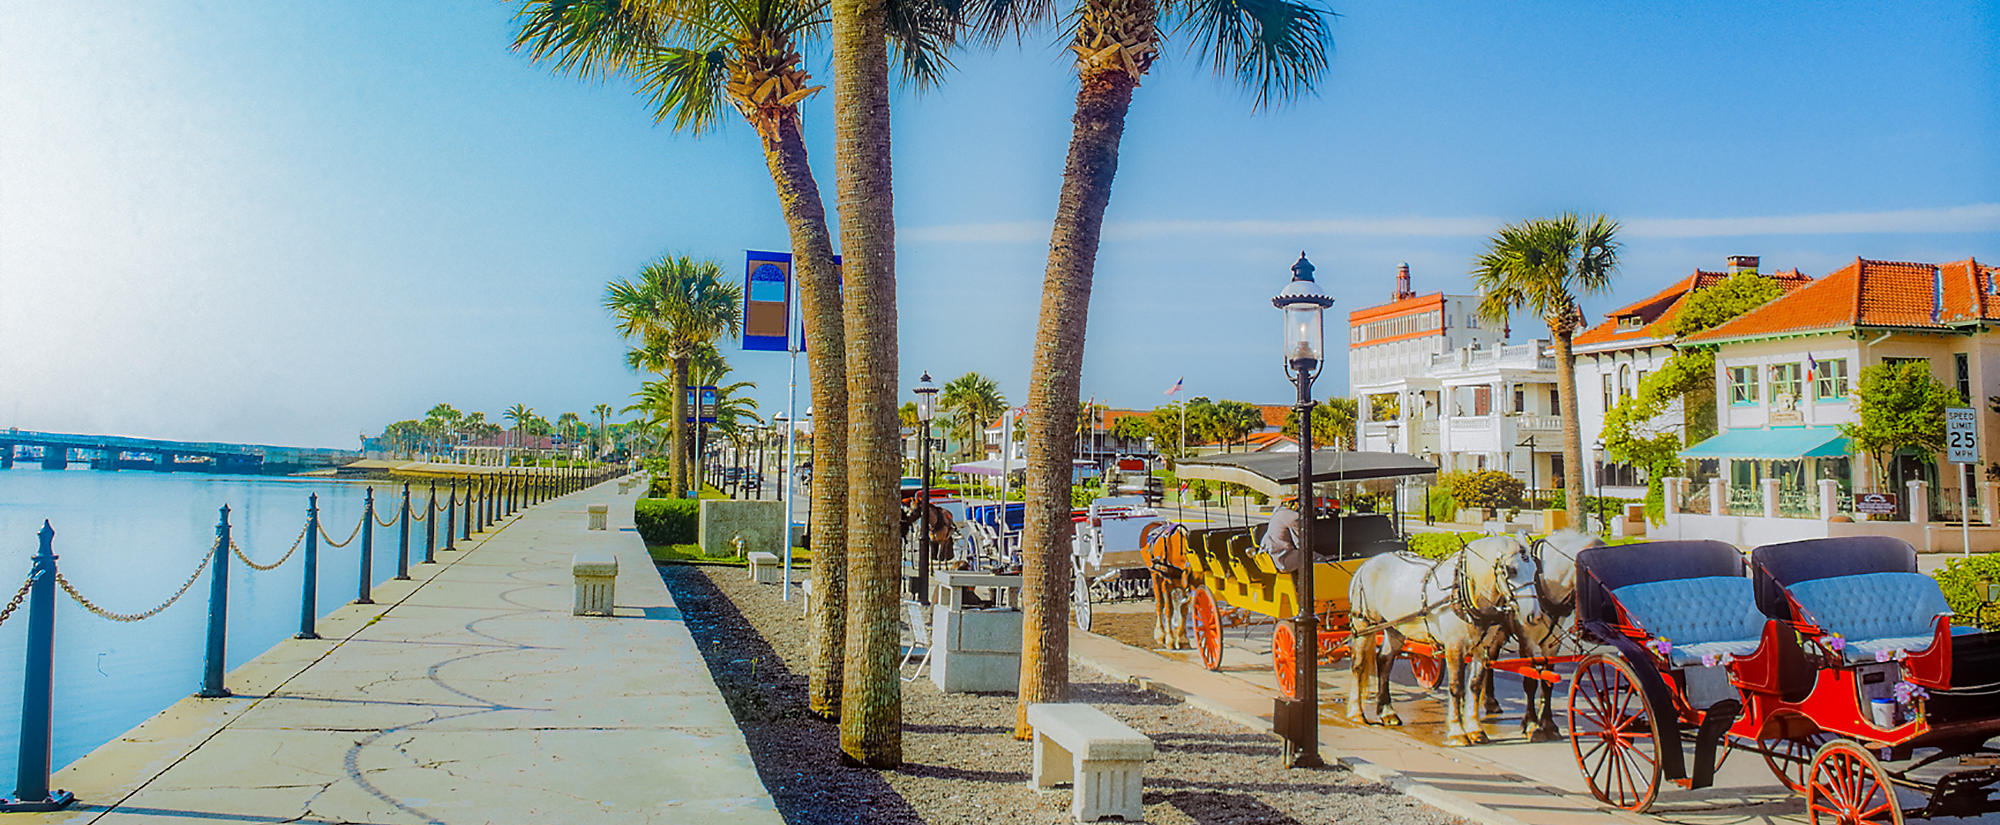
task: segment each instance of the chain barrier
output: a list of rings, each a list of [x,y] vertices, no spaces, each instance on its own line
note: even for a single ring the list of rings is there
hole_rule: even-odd
[[[260,564],[250,559],[232,537],[230,544],[230,548],[234,555],[247,566],[258,571],[270,571],[282,566],[300,547],[310,528],[310,523],[302,527],[300,533],[289,550],[276,561],[268,565]]]
[[[414,508],[411,512],[411,519],[413,523],[420,523],[425,521],[430,515],[429,508]]]
[[[54,580],[59,587],[86,610],[102,618],[116,622],[135,622],[147,619],[159,613],[175,603],[187,592],[212,562],[221,546],[219,537],[189,578],[164,602],[150,610],[128,614],[110,611],[94,603],[79,592],[60,572],[56,572]]]
[[[25,599],[39,575],[39,572],[31,572],[21,587],[4,608],[0,610],[0,624],[4,624],[5,620],[22,605]]]
[[[332,548],[343,548],[352,542],[369,519],[368,515],[364,513],[362,520],[358,522],[354,530],[346,540],[336,542],[324,531],[323,524],[320,528],[320,537]]]
[[[385,521],[380,519],[379,517],[375,518],[376,523],[383,528],[388,528],[394,526],[398,517],[392,516],[389,520]]]

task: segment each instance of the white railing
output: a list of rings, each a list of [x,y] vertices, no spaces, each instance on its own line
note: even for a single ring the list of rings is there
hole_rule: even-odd
[[[1490,431],[1493,427],[1493,418],[1489,416],[1459,416],[1451,419],[1451,429],[1455,432],[1477,432]]]
[[[1455,368],[1466,369],[1497,366],[1505,368],[1555,370],[1555,358],[1543,354],[1544,343],[1536,342],[1485,349],[1461,349],[1431,356],[1431,367],[1436,368]]]
[[[1533,414],[1521,414],[1516,416],[1517,428],[1523,430],[1548,431],[1559,431],[1562,426],[1560,417],[1547,415]]]

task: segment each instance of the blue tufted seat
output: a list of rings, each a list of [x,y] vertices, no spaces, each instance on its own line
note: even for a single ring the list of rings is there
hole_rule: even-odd
[[[1704,655],[1746,656],[1756,651],[1767,618],[1757,609],[1750,579],[1739,576],[1709,576],[1638,583],[1612,589],[1613,594],[1631,622],[1653,636],[1667,639],[1672,645],[1668,659],[1676,666],[1701,665]]]
[[[1825,630],[1839,634],[1845,641],[1845,658],[1851,662],[1872,661],[1878,652],[1918,652],[1932,645],[1935,617],[1952,613],[1936,581],[1924,574],[1903,572],[1876,572],[1806,580],[1794,583],[1787,588],[1807,619]],[[1953,634],[1976,632],[1974,628],[1953,628]]]

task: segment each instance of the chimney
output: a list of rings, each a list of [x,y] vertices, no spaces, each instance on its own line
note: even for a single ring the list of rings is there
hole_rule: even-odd
[[[1397,277],[1395,293],[1392,300],[1403,300],[1414,296],[1410,281],[1410,267],[1405,261],[1399,268]]]
[[[1758,273],[1760,262],[1759,256],[1749,255],[1732,255],[1727,258],[1729,274],[1733,275],[1743,272]]]

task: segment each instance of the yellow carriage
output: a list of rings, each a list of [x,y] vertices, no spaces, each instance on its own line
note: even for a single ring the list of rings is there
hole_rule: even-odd
[[[1273,665],[1282,692],[1293,694],[1295,633],[1294,621],[1300,601],[1294,574],[1278,570],[1271,556],[1260,550],[1265,524],[1214,526],[1163,522],[1143,534],[1147,560],[1154,571],[1156,603],[1164,629],[1179,597],[1185,596],[1187,634],[1208,669],[1221,668],[1225,629],[1271,624]],[[1347,655],[1349,585],[1354,571],[1370,556],[1407,549],[1391,493],[1406,480],[1435,474],[1436,466],[1408,454],[1316,450],[1313,480],[1319,493],[1349,494],[1344,498],[1320,498],[1314,524],[1313,610],[1318,616],[1321,661],[1337,661]],[[1296,489],[1298,455],[1278,453],[1216,456],[1179,462],[1179,476],[1238,484],[1276,498]],[[1411,650],[1411,660],[1421,683],[1435,685],[1439,667],[1427,650]],[[1363,498],[1383,502],[1382,512],[1339,504]],[[1352,496],[1365,490],[1374,496]]]

